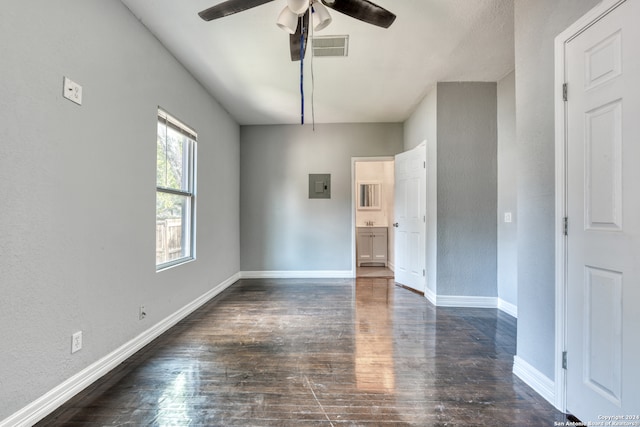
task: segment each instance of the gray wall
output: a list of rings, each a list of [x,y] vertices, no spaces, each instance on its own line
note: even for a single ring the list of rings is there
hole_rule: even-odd
[[[403,129],[401,124],[317,124],[315,133],[310,125],[242,126],[241,132],[241,271],[306,271],[310,270],[351,271],[354,256],[351,252],[352,232],[352,157],[383,156],[394,155],[402,151]],[[331,199],[308,199],[308,177],[309,173],[330,173],[332,181]]]
[[[0,12],[0,121],[0,199],[3,205],[0,239],[0,420],[4,419],[239,271],[239,127],[119,1],[91,0],[60,0],[53,2],[3,2]],[[155,271],[155,162],[156,116],[158,104],[199,131],[197,261],[159,273]],[[63,74],[83,85],[84,105],[78,106],[61,97]],[[81,352],[70,355],[71,333],[82,329],[85,343]],[[138,321],[138,306],[146,305],[148,317]]]
[[[438,188],[437,195],[438,222],[437,289],[438,295],[497,297],[497,223],[497,106],[496,83],[463,82],[459,83],[438,83],[437,94],[437,175]]]
[[[498,164],[497,221],[498,226],[497,233],[498,244],[497,261],[497,292],[500,299],[517,307],[517,160],[515,94],[515,72],[511,72],[497,83]],[[512,223],[504,223],[504,215],[507,211],[512,213]]]
[[[427,140],[427,161],[428,165],[427,176],[427,235],[426,248],[427,290],[433,294],[437,294],[437,173],[437,87],[433,87],[427,94],[404,124],[404,151],[417,147],[423,141]]]
[[[404,123],[404,151],[409,150],[418,146],[422,141],[427,140],[430,145],[437,141],[437,85],[429,91],[415,109],[411,115]]]
[[[560,94],[554,94],[554,38],[567,27],[599,2],[598,0],[515,0],[516,117],[516,132],[518,144],[518,203],[518,330],[517,355],[549,378],[554,379],[554,343],[555,289],[554,268],[554,97]]]

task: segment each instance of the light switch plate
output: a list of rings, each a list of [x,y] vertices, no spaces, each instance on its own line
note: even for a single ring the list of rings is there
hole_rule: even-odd
[[[81,86],[67,77],[64,77],[63,86],[63,96],[68,99],[77,104],[80,105],[82,104],[82,86]]]
[[[507,223],[511,223],[512,221],[512,213],[510,212],[505,212],[504,215],[504,222]]]

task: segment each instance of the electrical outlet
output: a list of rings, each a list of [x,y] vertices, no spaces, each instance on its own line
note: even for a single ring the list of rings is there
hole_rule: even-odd
[[[143,320],[146,316],[146,310],[144,306],[140,306],[139,309],[139,320]]]
[[[63,87],[63,96],[68,99],[77,104],[80,105],[82,104],[82,86],[81,86],[70,79],[64,76]]]
[[[82,331],[78,331],[72,335],[71,352],[72,353],[74,353],[82,349]]]

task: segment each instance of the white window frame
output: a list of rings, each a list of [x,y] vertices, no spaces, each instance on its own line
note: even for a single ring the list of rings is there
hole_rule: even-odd
[[[181,232],[181,248],[188,250],[187,254],[178,258],[158,263],[156,260],[156,271],[161,271],[196,259],[196,189],[197,143],[197,133],[190,127],[170,114],[158,106],[157,122],[156,126],[164,123],[165,129],[170,128],[188,138],[190,142],[186,154],[183,153],[182,162],[182,174],[188,175],[182,180],[186,183],[186,188],[173,188],[159,185],[156,178],[156,200],[159,193],[175,195],[184,197],[188,200],[188,205],[182,215],[182,226],[186,229]],[[156,224],[158,219],[158,212],[156,209]],[[156,235],[156,254],[157,252],[157,237]]]

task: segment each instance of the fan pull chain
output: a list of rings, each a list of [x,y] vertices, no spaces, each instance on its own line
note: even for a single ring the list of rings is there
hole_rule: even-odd
[[[314,62],[314,54],[313,50],[314,36],[314,28],[313,23],[310,26],[310,37],[312,45],[310,62],[311,76],[311,104],[312,126],[312,130],[315,131],[315,104],[314,100],[315,90]],[[310,17],[310,22],[313,22],[313,14],[315,11],[312,3],[311,8],[312,13]]]
[[[305,43],[304,39],[306,29],[304,26],[304,21],[303,17],[300,18],[301,32],[300,55],[300,82],[301,104],[301,125],[304,125],[304,83],[303,79],[304,71],[304,59]]]

